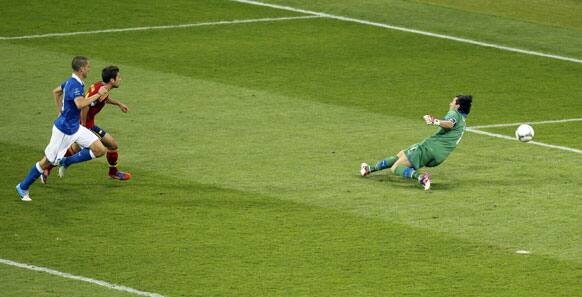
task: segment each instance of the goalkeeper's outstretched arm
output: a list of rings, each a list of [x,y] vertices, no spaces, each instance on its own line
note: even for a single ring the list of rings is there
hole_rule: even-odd
[[[454,127],[455,123],[453,121],[447,120],[440,120],[433,116],[433,115],[428,114],[423,117],[427,125],[434,125],[439,126],[446,129],[450,129]]]

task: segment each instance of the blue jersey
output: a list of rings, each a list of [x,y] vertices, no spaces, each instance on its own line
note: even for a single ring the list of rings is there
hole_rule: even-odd
[[[60,86],[63,91],[63,108],[59,117],[54,122],[55,126],[64,134],[71,135],[78,131],[80,124],[80,111],[77,107],[74,101],[75,98],[84,96],[84,83],[75,75],[74,75]]]

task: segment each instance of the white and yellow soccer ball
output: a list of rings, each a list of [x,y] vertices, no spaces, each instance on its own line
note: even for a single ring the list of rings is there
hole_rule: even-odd
[[[531,126],[526,124],[522,124],[516,129],[515,133],[516,139],[522,142],[528,142],[532,140],[534,136],[534,130]]]

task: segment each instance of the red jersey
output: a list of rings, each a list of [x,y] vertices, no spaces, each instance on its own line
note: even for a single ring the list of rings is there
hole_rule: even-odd
[[[86,122],[86,127],[90,129],[94,127],[94,119],[97,113],[99,113],[105,105],[108,98],[109,98],[109,94],[107,93],[105,98],[101,101],[101,99],[93,101],[90,105],[87,115]],[[86,93],[86,98],[94,95],[98,93],[99,89],[105,84],[99,80],[91,86],[87,94]]]

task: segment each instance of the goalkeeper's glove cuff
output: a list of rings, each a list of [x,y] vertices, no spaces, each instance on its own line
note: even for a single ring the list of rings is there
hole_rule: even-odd
[[[440,126],[440,120],[436,119],[434,119],[432,123],[433,125]]]

